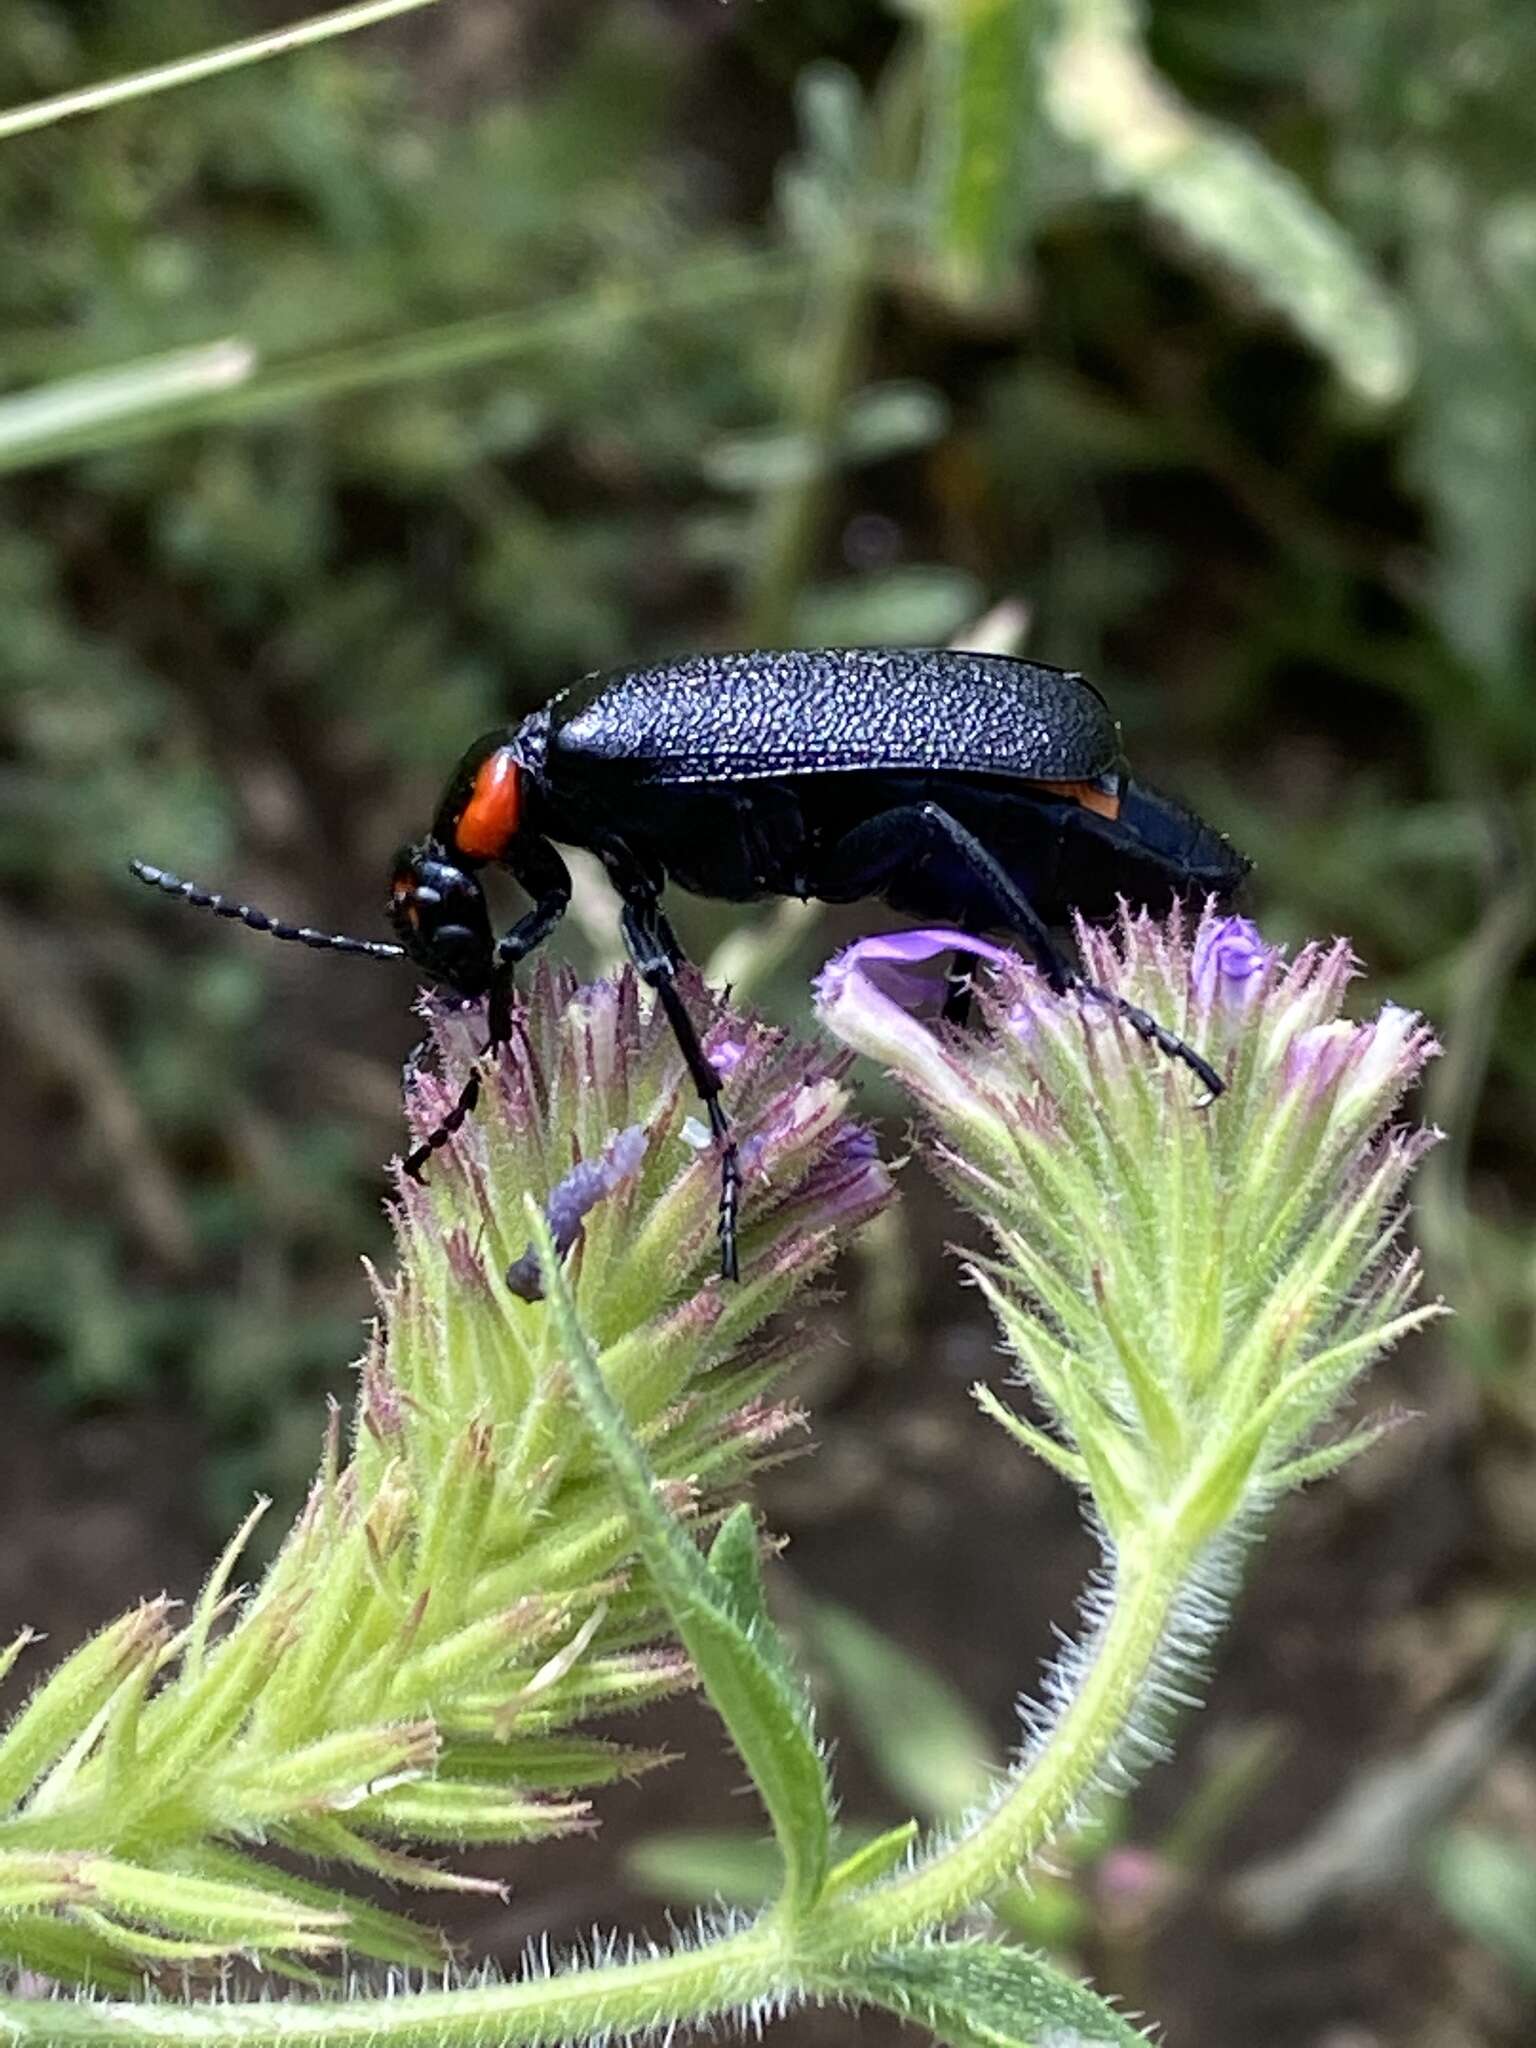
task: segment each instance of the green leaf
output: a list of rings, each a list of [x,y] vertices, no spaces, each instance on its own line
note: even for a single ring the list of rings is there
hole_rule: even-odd
[[[580,1323],[542,1209],[529,1197],[524,1206],[550,1305],[558,1326],[568,1370],[594,1436],[609,1462],[639,1548],[712,1703],[719,1712],[767,1808],[785,1863],[785,1900],[805,1913],[821,1894],[830,1860],[832,1801],[803,1686],[794,1678],[786,1651],[761,1606],[760,1591],[749,1590],[743,1558],[743,1525],[738,1517],[718,1571],[703,1555],[664,1504],[640,1445],[606,1382]]]
[[[986,1797],[992,1787],[997,1745],[960,1695],[941,1676],[853,1614],[835,1605],[817,1604],[810,1613],[811,1638],[882,1774],[902,1804],[936,1820],[954,1820]]]
[[[1461,1928],[1508,1963],[1528,1985],[1536,1989],[1536,1859],[1527,1847],[1477,1828],[1463,1827],[1448,1831],[1435,1846],[1429,1861],[1430,1881],[1440,1904]]]
[[[748,1504],[740,1502],[729,1512],[709,1550],[709,1565],[743,1629],[751,1630],[761,1623],[770,1624],[762,1573],[760,1544],[755,1518]]]
[[[725,1831],[694,1830],[662,1833],[640,1840],[625,1852],[625,1873],[635,1884],[672,1904],[707,1905],[720,1902],[745,1910],[757,1910],[770,1902],[783,1883],[783,1860],[775,1844],[762,1836]]]
[[[829,1874],[827,1885],[828,1895],[857,1889],[874,1882],[896,1867],[917,1839],[919,1829],[916,1820],[909,1820],[884,1832],[843,1858]]]
[[[984,301],[995,298],[1009,283],[1026,218],[1028,145],[1035,126],[1034,34],[1039,11],[1037,0],[930,0],[928,165],[931,227],[940,284],[958,300]]]
[[[1261,151],[1246,135],[1193,111],[1153,67],[1138,31],[1138,15],[1130,0],[1064,0],[1061,29],[1044,59],[1043,103],[1056,129],[1092,157],[1102,182],[1111,190],[1128,193],[1172,223],[1189,244],[1231,268],[1328,358],[1339,377],[1365,400],[1384,405],[1402,397],[1414,377],[1414,336],[1401,305],[1361,259],[1344,231],[1316,202],[1300,181]]]
[[[940,2040],[960,2048],[1145,2048],[1146,2036],[1113,2011],[1093,1990],[1021,1949],[978,1943],[939,1942],[909,1945],[855,1965],[817,1986],[884,2008],[928,2028]]]

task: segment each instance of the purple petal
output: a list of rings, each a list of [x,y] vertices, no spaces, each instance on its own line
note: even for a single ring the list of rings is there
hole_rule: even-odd
[[[550,1192],[545,1210],[557,1253],[563,1258],[582,1237],[586,1213],[638,1171],[646,1154],[647,1132],[637,1124],[617,1134],[596,1160],[578,1162]],[[508,1268],[506,1286],[523,1300],[538,1301],[544,1296],[537,1251],[532,1245]]]
[[[1286,1048],[1283,1065],[1284,1082],[1288,1088],[1302,1091],[1315,1103],[1333,1088],[1358,1053],[1361,1028],[1341,1019],[1309,1028],[1296,1036]]]
[[[902,1074],[934,1102],[958,1107],[972,1095],[973,1083],[952,1047],[913,1013],[921,1006],[935,1007],[945,985],[936,973],[922,975],[922,964],[954,951],[982,958],[1001,967],[1012,957],[1003,950],[962,931],[930,929],[888,934],[859,941],[835,955],[815,981],[817,1014],[824,1026],[849,1047]]]
[[[1257,926],[1239,915],[1216,920],[1204,919],[1194,941],[1190,975],[1197,1001],[1203,1008],[1239,1012],[1249,1010],[1263,996],[1271,973],[1280,956],[1280,948],[1265,944]]]
[[[745,1041],[726,1037],[708,1047],[707,1056],[711,1065],[722,1078],[729,1078],[747,1056],[748,1049]]]
[[[909,1015],[937,1009],[943,1002],[946,977],[929,964],[952,953],[971,955],[999,966],[1009,957],[1003,949],[970,933],[942,928],[925,928],[870,936],[855,942],[829,960],[815,986],[819,1003],[833,1003],[850,977],[859,976],[875,995],[891,1002]]]

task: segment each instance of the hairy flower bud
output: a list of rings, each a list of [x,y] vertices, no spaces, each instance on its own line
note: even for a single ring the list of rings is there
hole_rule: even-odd
[[[1346,945],[1308,946],[1289,966],[1248,920],[1206,912],[1190,935],[1181,921],[1128,916],[1114,935],[1084,927],[1077,934],[1088,976],[1190,1040],[1227,1080],[1220,1099],[1203,1104],[1185,1069],[1147,1046],[1112,1007],[1080,990],[1058,996],[1033,967],[959,931],[927,931],[856,943],[829,965],[818,986],[821,1018],[848,1043],[888,1064],[923,1103],[936,1130],[940,1171],[991,1227],[998,1251],[976,1270],[1053,1430],[1012,1417],[1017,1434],[1092,1495],[1099,1517],[1118,1541],[1176,1500],[1208,1536],[1284,1486],[1341,1461],[1362,1439],[1317,1448],[1315,1437],[1371,1360],[1437,1309],[1410,1306],[1418,1270],[1400,1243],[1403,1186],[1426,1141],[1387,1124],[1437,1046],[1421,1019],[1390,1004],[1364,1024],[1339,1014],[1354,965]],[[954,949],[985,962],[978,1031],[930,1027],[914,1014],[912,974]]]

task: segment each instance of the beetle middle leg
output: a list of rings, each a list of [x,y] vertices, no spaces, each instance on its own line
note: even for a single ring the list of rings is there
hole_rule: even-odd
[[[479,1101],[483,1061],[510,1041],[513,1021],[514,972],[518,963],[545,941],[567,911],[571,888],[569,872],[557,851],[548,842],[536,841],[518,849],[516,858],[508,863],[520,884],[536,897],[533,907],[496,942],[491,957],[488,991],[487,1040],[481,1059],[473,1065],[459,1095],[440,1123],[405,1157],[404,1171],[418,1181],[433,1154],[447,1144],[473,1113]]]
[[[1063,957],[1038,913],[1003,864],[969,829],[939,804],[927,802],[886,811],[852,829],[829,853],[823,871],[828,894],[839,886],[875,894],[910,873],[916,865],[918,845],[955,855],[995,910],[998,925],[1022,936],[1054,991],[1061,994],[1072,988],[1113,1009],[1142,1039],[1191,1068],[1213,1098],[1223,1092],[1224,1084],[1208,1061],[1144,1009],[1074,971]]]
[[[654,991],[671,1028],[691,1078],[703,1102],[720,1163],[720,1190],[718,1224],[722,1278],[733,1282],[739,1279],[737,1234],[741,1181],[738,1149],[721,1100],[721,1078],[706,1055],[695,1026],[676,986],[676,973],[683,957],[670,925],[652,893],[641,893],[632,886],[624,892],[621,921],[624,940],[639,975]]]

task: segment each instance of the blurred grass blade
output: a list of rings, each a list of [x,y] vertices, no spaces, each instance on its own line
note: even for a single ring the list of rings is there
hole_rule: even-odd
[[[979,1942],[939,1941],[901,1946],[876,1959],[852,1959],[824,1988],[886,2009],[929,2030],[940,2041],[958,2048],[1041,2048],[1057,2043],[1074,2048],[1146,2048],[1147,2036],[1120,2016],[1087,1986],[1023,1950]]]
[[[724,1903],[741,1910],[757,1911],[770,1903],[783,1883],[783,1862],[775,1843],[759,1834],[699,1830],[662,1833],[642,1839],[625,1851],[625,1872],[632,1883],[673,1905],[709,1906]]]
[[[902,1804],[931,1819],[952,1822],[989,1795],[994,1782],[995,1746],[960,1694],[938,1673],[852,1613],[833,1604],[817,1603],[809,1615],[809,1631],[817,1656],[828,1667],[838,1693],[880,1773]]]
[[[1271,1936],[1283,1935],[1342,1902],[1378,1895],[1419,1866],[1429,1837],[1488,1769],[1488,1762],[1536,1699],[1536,1636],[1527,1630],[1512,1642],[1486,1691],[1469,1705],[1448,1710],[1412,1750],[1362,1769],[1336,1802],[1301,1839],[1278,1854],[1242,1872],[1232,1881],[1230,1894],[1238,1909],[1253,1925]]]
[[[930,224],[938,281],[955,300],[986,303],[1007,288],[1025,219],[1028,195],[1028,156],[1035,123],[1037,80],[1033,57],[1041,0],[930,0],[928,46],[928,164]]]
[[[363,0],[363,4],[349,6],[296,23],[287,28],[246,38],[178,60],[0,112],[0,140],[47,126],[60,120],[154,94],[358,30],[426,6],[436,4],[436,0]]]
[[[724,260],[714,256],[694,266],[680,265],[661,284],[613,285],[571,294],[544,306],[517,308],[284,361],[259,362],[250,344],[235,340],[69,380],[0,400],[0,474],[112,449],[176,430],[280,415],[302,405],[574,344],[589,344],[593,332],[777,291],[794,283],[799,267],[771,257]]]
[[[1193,112],[1152,66],[1137,29],[1138,18],[1130,0],[1064,0],[1061,31],[1044,51],[1043,102],[1057,131],[1088,153],[1108,189],[1131,194],[1172,223],[1192,246],[1234,269],[1328,359],[1341,380],[1367,401],[1384,404],[1402,397],[1414,375],[1414,345],[1407,319],[1395,299],[1367,268],[1338,224],[1317,205],[1303,185],[1239,133]]]
[[[40,388],[0,399],[0,468],[18,466],[36,449],[85,436],[125,418],[131,419],[213,393],[228,391],[248,382],[257,368],[256,351],[239,339],[227,339],[203,346],[180,350],[121,367],[58,380]]]

